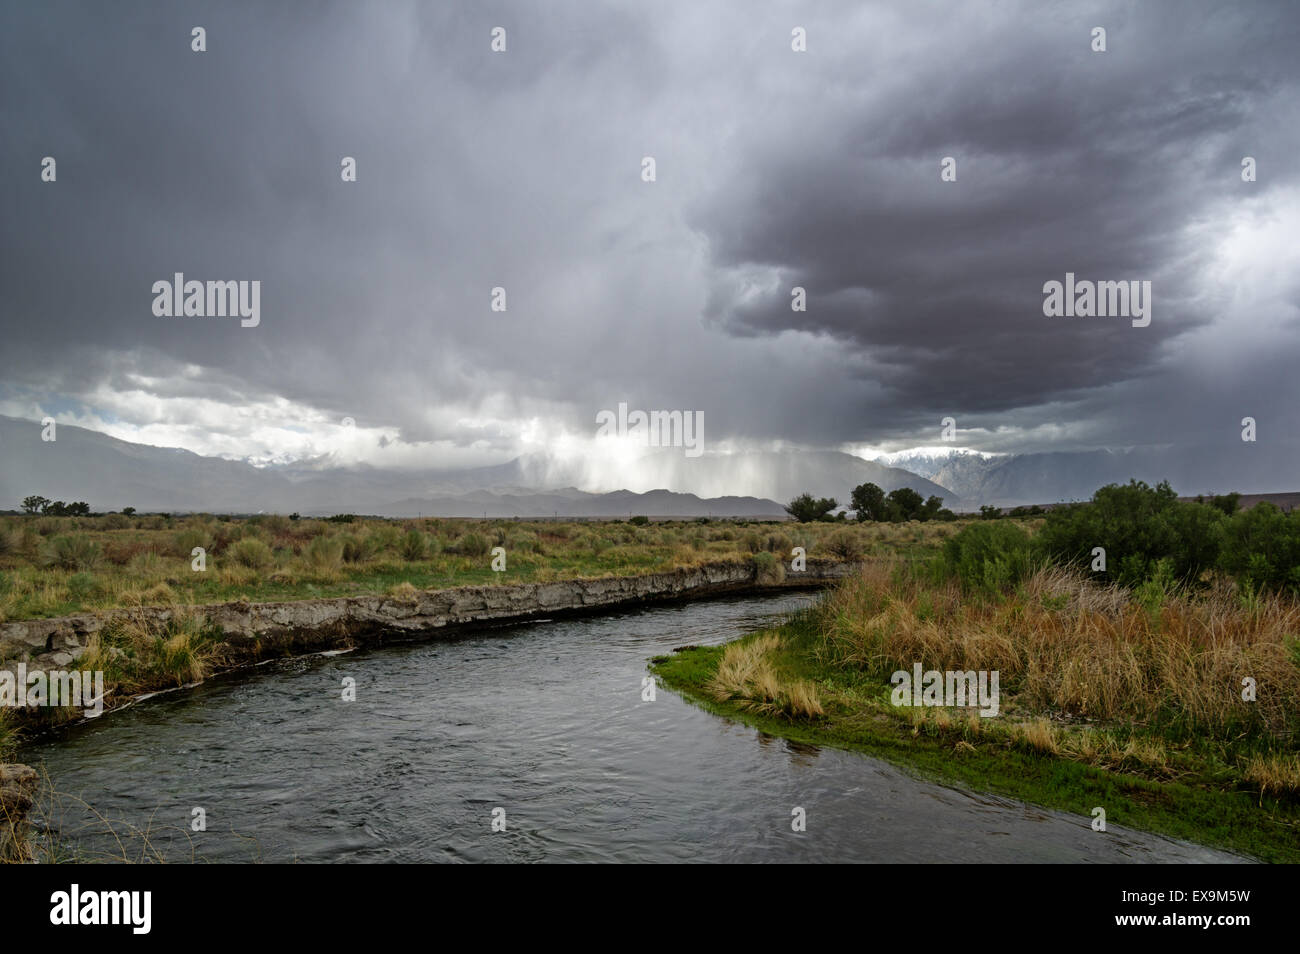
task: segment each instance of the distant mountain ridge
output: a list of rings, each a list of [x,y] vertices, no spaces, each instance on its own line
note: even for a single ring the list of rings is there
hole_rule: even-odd
[[[59,425],[55,442],[42,442],[39,423],[0,416],[0,509],[15,509],[29,493],[67,501],[86,500],[97,512],[132,506],[142,511],[275,512],[313,515],[352,512],[391,516],[437,515],[458,516],[628,516],[784,516],[782,503],[805,491],[834,498],[846,506],[851,488],[870,479],[888,490],[907,485],[926,495],[953,496],[949,491],[915,475],[835,452],[742,454],[685,460],[680,454],[649,454],[637,464],[638,479],[651,485],[645,490],[584,491],[575,488],[585,482],[582,468],[558,463],[541,454],[527,455],[497,466],[453,471],[387,471],[365,467],[347,469],[300,466],[255,467],[247,463],[202,456],[186,450],[135,444],[72,425]],[[687,477],[701,487],[718,487],[718,493],[700,493],[681,486]],[[729,487],[768,488],[768,493],[735,493]]]
[[[1300,449],[1295,442],[1275,441],[1265,444],[1226,440],[1216,443],[1168,447],[1035,453],[986,458],[957,451],[942,460],[930,455],[928,460],[896,459],[899,464],[916,467],[976,506],[985,504],[1003,507],[1087,500],[1101,486],[1138,479],[1153,485],[1167,479],[1178,493],[1188,496],[1236,491],[1250,494],[1285,492],[1300,484]]]

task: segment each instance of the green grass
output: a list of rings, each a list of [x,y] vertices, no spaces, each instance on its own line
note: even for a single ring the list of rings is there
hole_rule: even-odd
[[[1166,743],[1142,726],[1119,723],[1089,728],[1112,744],[1118,757],[1103,766],[1044,752],[1034,741],[1045,720],[1024,721],[1034,714],[1021,710],[1007,718],[1004,688],[1004,716],[985,719],[946,709],[895,708],[889,702],[890,686],[875,673],[851,670],[825,652],[825,608],[797,614],[778,630],[746,636],[740,644],[777,635],[780,645],[767,659],[782,682],[804,680],[814,684],[825,716],[799,719],[757,710],[736,700],[719,698],[714,680],[727,647],[691,647],[652,661],[651,668],[666,685],[708,711],[744,722],[769,734],[800,742],[860,751],[903,767],[921,777],[1002,795],[1075,814],[1090,823],[1094,806],[1105,808],[1107,824],[1147,830],[1273,862],[1300,863],[1300,807],[1294,795],[1271,797],[1242,779],[1242,758],[1259,749],[1258,740],[1207,738]],[[1064,741],[1072,738],[1066,730],[1051,729]],[[1155,754],[1146,763],[1140,758],[1149,746]]]

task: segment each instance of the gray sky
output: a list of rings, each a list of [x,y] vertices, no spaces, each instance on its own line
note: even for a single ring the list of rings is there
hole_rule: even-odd
[[[257,460],[293,457],[397,467],[492,464],[528,450],[605,457],[611,484],[631,458],[593,442],[596,412],[617,407],[703,411],[708,450],[796,445],[869,451],[937,444],[941,417],[956,417],[960,445],[995,452],[1192,442],[1236,434],[1246,414],[1294,436],[1300,359],[1300,6],[1290,3],[544,3],[392,3],[243,4],[6,2],[0,10],[0,120],[5,201],[0,224],[0,413],[81,423],[121,438]],[[154,317],[151,285],[180,271],[188,278],[261,280],[261,322]],[[1070,271],[1083,279],[1152,281],[1153,321],[1044,318],[1042,285]],[[359,182],[340,181],[341,157],[356,157]],[[57,182],[40,181],[41,157],[57,158]],[[808,311],[790,311],[793,285],[807,288]],[[493,286],[507,289],[508,311],[488,309]],[[1241,157],[1256,158],[1258,182],[1242,182]],[[191,27],[207,29],[207,52],[191,51]],[[492,27],[507,29],[507,51],[490,51]],[[642,156],[656,158],[657,182],[641,181]],[[940,181],[942,157],[956,158],[957,181]],[[807,29],[807,52],[791,51],[792,28]],[[1106,28],[1106,53],[1091,50],[1094,26]]]

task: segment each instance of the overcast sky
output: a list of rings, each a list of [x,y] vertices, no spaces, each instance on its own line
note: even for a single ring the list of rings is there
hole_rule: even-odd
[[[700,410],[708,449],[795,446],[884,451],[938,443],[941,417],[955,417],[961,447],[1016,452],[1190,442],[1236,433],[1246,414],[1292,435],[1300,418],[1300,5],[1293,3],[768,3],[370,2],[284,4],[64,3],[45,0],[0,6],[0,152],[5,200],[0,218],[0,413],[78,423],[127,439],[255,460],[324,457],[339,463],[445,467],[496,463],[528,450],[588,455],[602,408]],[[1152,281],[1152,322],[1043,317],[1043,285],[1069,271],[1084,279]],[[154,316],[152,285],[178,272],[196,280],[260,280],[261,323]],[[342,157],[356,157],[358,182],[341,182]],[[791,311],[791,287],[807,288],[807,312]],[[506,288],[507,312],[489,310],[493,287]],[[40,181],[44,156],[57,159],[57,181]],[[205,27],[207,52],[191,51],[192,27]],[[642,157],[655,157],[657,182],[642,182]],[[941,159],[956,159],[956,182],[940,181]],[[1257,182],[1242,182],[1244,156],[1257,160]],[[793,28],[806,29],[807,52],[791,50]],[[1093,52],[1093,27],[1105,27],[1107,52]],[[506,28],[506,52],[490,49],[495,26]]]

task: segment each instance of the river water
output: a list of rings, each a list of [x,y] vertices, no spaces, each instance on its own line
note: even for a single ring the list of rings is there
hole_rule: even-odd
[[[791,744],[697,709],[660,686],[653,701],[642,700],[647,660],[683,644],[717,644],[747,633],[816,598],[805,593],[671,605],[634,612],[513,626],[456,639],[278,661],[179,692],[160,695],[25,749],[18,760],[44,767],[60,796],[41,807],[46,836],[70,855],[85,858],[316,862],[537,861],[1208,862],[1238,860],[1212,850],[1110,825],[1105,833],[1093,832],[1088,814],[1070,815],[920,781],[886,763],[853,753]],[[803,808],[806,831],[791,831],[795,808]],[[347,678],[355,680],[356,701],[342,700]],[[192,832],[196,808],[202,810],[207,830]]]

